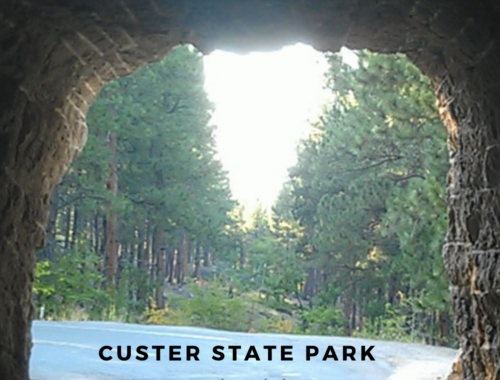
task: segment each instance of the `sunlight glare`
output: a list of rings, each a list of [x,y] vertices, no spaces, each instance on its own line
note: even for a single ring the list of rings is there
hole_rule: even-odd
[[[252,53],[245,56],[222,51],[216,51],[205,58],[206,89],[210,98],[215,103],[216,109],[211,122],[217,126],[216,139],[220,158],[225,168],[229,173],[231,188],[236,199],[251,207],[259,201],[269,208],[275,200],[287,176],[288,168],[296,163],[296,148],[298,141],[309,134],[310,124],[319,114],[328,97],[324,87],[324,74],[327,69],[326,57],[307,45],[297,44],[272,53]]]

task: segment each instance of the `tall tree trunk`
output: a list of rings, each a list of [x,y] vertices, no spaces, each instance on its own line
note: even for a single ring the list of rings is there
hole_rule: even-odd
[[[193,254],[192,256],[194,246],[192,240],[191,240],[188,235],[187,252],[187,262],[188,266],[193,263]],[[189,272],[185,272],[186,277],[188,273]]]
[[[352,304],[351,315],[351,324],[350,329],[351,333],[356,330],[357,312],[357,303],[356,299],[357,293],[356,295],[357,289],[356,284],[353,284],[352,287],[351,306]]]
[[[352,335],[352,318],[351,320],[353,309],[353,298],[354,296],[353,285],[352,283],[347,286],[344,292],[343,297],[343,310],[345,323],[344,327],[345,333],[348,337]]]
[[[128,279],[129,283],[129,297],[132,302],[132,306],[137,304],[138,288],[138,280],[132,281],[137,277],[135,276]],[[129,261],[129,268],[134,268],[132,269],[138,268],[138,254],[137,250],[138,246],[135,241],[130,244]],[[137,240],[137,230],[135,234]]]
[[[137,262],[141,275],[139,279],[137,293],[137,297],[139,301],[147,302],[147,266],[148,260],[145,247],[146,243],[146,238],[145,227],[139,227],[138,235],[137,258]]]
[[[66,207],[65,214],[65,224],[64,226],[65,230],[64,237],[65,235],[64,246],[65,250],[70,248],[70,241],[71,235],[70,237],[71,231],[71,209],[70,207]]]
[[[185,253],[184,250],[184,233],[181,229],[178,234],[177,254],[176,261],[175,275],[177,284],[182,284],[182,280],[183,262]]]
[[[200,275],[201,261],[202,250],[200,242],[196,242],[195,253],[195,259],[194,272],[193,277],[198,280],[200,279]]]
[[[93,234],[94,240],[93,245],[95,253],[99,253],[100,245],[101,247],[100,238],[100,231],[99,216],[96,214],[93,219]]]
[[[47,226],[46,231],[46,242],[45,246],[41,252],[41,256],[45,259],[51,262],[54,260],[55,254],[56,244],[57,246],[56,237],[56,232],[58,214],[59,192],[59,188],[60,187],[56,186],[52,194],[51,199],[49,217]]]
[[[395,305],[396,301],[396,297],[398,290],[398,278],[397,274],[391,274],[389,278],[388,292],[388,296],[387,301],[390,305]]]
[[[206,267],[210,267],[211,265],[211,253],[210,244],[208,243],[207,242],[203,248],[203,266]]]
[[[113,208],[113,202],[109,201],[107,204],[108,213],[106,227],[107,232],[106,241],[107,263],[107,269],[106,276],[108,289],[113,289],[116,281],[118,245],[117,220],[116,213]],[[109,172],[106,184],[106,189],[111,193],[112,198],[116,197],[118,190],[118,178],[116,158],[117,144],[117,137],[115,132],[110,132],[108,138],[109,147],[111,155],[111,160],[109,164]]]
[[[165,306],[164,298],[165,282],[165,276],[166,278],[165,269],[166,269],[165,264],[166,247],[164,245],[163,229],[156,224],[154,233],[155,237],[154,241],[155,243],[154,249],[156,258],[156,304],[159,309],[163,309]]]
[[[247,242],[245,237],[243,237],[240,242],[240,246],[239,265],[240,269],[244,269],[246,263],[247,251]]]
[[[450,322],[450,316],[448,312],[446,311],[440,311],[439,314],[439,338],[440,336],[439,343],[440,345],[445,346],[449,344],[450,338],[451,325]]]
[[[167,279],[170,284],[172,284],[174,280],[175,270],[175,263],[177,251],[177,248],[174,246],[169,246],[169,248],[167,252]]]
[[[80,224],[78,207],[76,206],[74,207],[73,208],[73,215],[72,226],[71,231],[72,231],[71,235],[70,246],[71,249],[74,249],[78,238]]]
[[[365,297],[362,297],[359,302],[358,305],[358,319],[357,326],[359,331],[363,331],[364,327],[364,311],[365,301]]]
[[[304,298],[309,299],[313,297],[317,292],[318,284],[318,271],[316,268],[312,267],[308,269],[306,279],[304,286],[303,294]]]
[[[183,251],[182,270],[181,281],[181,285],[184,285],[186,277],[188,274],[189,269],[188,266],[188,260],[190,245],[188,234],[185,231],[183,234]]]

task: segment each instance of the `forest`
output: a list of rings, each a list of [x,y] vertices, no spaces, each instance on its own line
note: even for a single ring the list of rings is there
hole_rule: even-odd
[[[203,55],[190,46],[177,46],[161,61],[144,67],[136,73],[106,85],[86,115],[89,129],[87,145],[53,193],[45,247],[37,253],[37,272],[34,292],[38,318],[57,320],[117,320],[138,323],[189,325],[248,332],[276,332],[356,336],[453,346],[456,342],[448,296],[448,282],[441,256],[446,230],[446,179],[448,168],[446,137],[429,80],[404,55],[385,55],[359,51],[357,66],[347,65],[339,54],[328,54],[327,88],[332,97],[310,135],[297,146],[298,159],[272,208],[245,209],[231,194],[228,176],[217,156],[214,125],[210,124],[214,108],[204,89]]]

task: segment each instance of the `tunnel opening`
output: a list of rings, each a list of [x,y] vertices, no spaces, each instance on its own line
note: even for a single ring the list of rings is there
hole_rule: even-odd
[[[252,210],[249,222],[243,206],[232,207],[224,173],[218,169],[209,118],[213,111],[203,87],[202,55],[191,46],[177,46],[162,60],[105,85],[89,109],[85,119],[88,129],[87,145],[53,193],[46,236],[47,244],[38,255],[38,277],[35,282],[36,314],[42,320],[114,320],[139,323],[204,327],[255,332],[309,333],[412,340],[444,345],[453,343],[447,284],[440,255],[445,233],[445,177],[448,169],[444,130],[435,107],[435,98],[429,82],[407,58],[363,52],[340,55],[328,54],[328,93],[332,96],[309,138],[304,131],[299,157],[270,214],[261,206]],[[237,117],[226,126],[243,134],[249,153],[267,157],[269,166],[274,156],[267,154],[252,135],[254,122],[238,119],[252,111],[271,119],[263,130],[280,129],[269,108],[282,113],[298,100],[292,96],[281,104],[268,76],[255,70],[264,79],[259,89],[268,99],[260,105],[256,99],[246,98],[231,86],[227,92]],[[45,355],[36,354],[34,377],[44,377],[40,361]],[[289,61],[287,69],[294,74],[276,81],[283,87],[283,79],[292,81],[304,66],[291,71]],[[285,119],[280,132],[290,134],[294,117]],[[264,184],[270,179],[253,178],[244,186]],[[238,75],[247,75],[256,83],[256,73],[235,69]],[[270,137],[266,144],[274,141],[274,151],[285,142]],[[294,56],[297,60],[308,52],[299,46]],[[294,88],[293,84],[281,92],[282,98]],[[248,84],[239,91],[244,94],[252,89]],[[283,57],[274,74],[283,70]],[[432,238],[425,237],[429,230],[436,230]],[[227,73],[232,67],[226,64],[221,70]],[[389,262],[404,263],[398,268]],[[34,351],[40,354],[44,343]]]
[[[0,306],[0,378],[28,379],[28,360],[31,347],[30,327],[33,314],[31,295],[35,260],[34,251],[43,245],[51,192],[85,141],[86,129],[84,117],[89,105],[104,83],[112,78],[128,74],[149,61],[157,60],[177,44],[190,42],[206,53],[217,47],[249,51],[258,48],[269,48],[297,41],[307,42],[322,51],[336,51],[342,46],[388,53],[404,52],[432,81],[442,108],[442,116],[448,128],[451,169],[448,180],[449,226],[443,254],[451,284],[452,305],[456,315],[455,323],[462,350],[464,377],[468,379],[494,379],[499,377],[497,264],[499,223],[498,218],[498,103],[499,99],[497,66],[500,56],[498,21],[500,12],[497,3],[485,0],[473,4],[463,1],[371,2],[316,2],[310,5],[300,1],[284,4],[277,2],[223,2],[202,4],[188,0],[174,4],[166,0],[149,2],[89,1],[85,4],[35,1],[19,3],[9,0],[2,4],[0,38],[2,49],[0,79],[3,89],[0,105],[0,207],[3,217],[0,226]]]

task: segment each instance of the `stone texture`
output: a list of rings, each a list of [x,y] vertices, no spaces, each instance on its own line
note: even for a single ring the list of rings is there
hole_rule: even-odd
[[[451,292],[462,349],[462,368],[465,379],[500,379],[500,266],[498,258],[500,251],[500,107],[500,3],[494,0],[221,0],[2,0],[0,7],[0,359],[0,379],[27,380],[30,345],[31,293],[35,248],[42,245],[51,191],[84,144],[86,136],[85,112],[104,82],[130,73],[147,62],[159,59],[178,43],[190,42],[207,53],[216,48],[238,51],[268,50],[299,41],[309,43],[321,50],[337,51],[343,45],[388,53],[405,52],[434,83],[442,117],[448,129],[451,169],[448,181],[450,227],[443,255],[451,280]]]
[[[451,372],[450,373],[446,378],[446,380],[459,380],[463,379],[463,369],[462,365],[461,356],[460,358],[461,351],[459,351],[459,356],[458,354],[456,358],[452,364]]]

